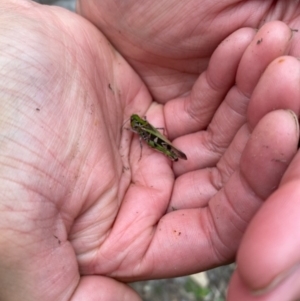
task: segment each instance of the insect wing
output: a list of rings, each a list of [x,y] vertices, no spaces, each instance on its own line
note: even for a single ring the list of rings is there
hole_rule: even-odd
[[[175,160],[176,162],[178,159],[179,158],[185,160],[187,160],[187,156],[181,151],[176,148],[172,145],[171,144],[172,150],[171,152],[176,155],[177,159],[177,160]]]
[[[149,141],[147,141],[148,145],[153,148],[169,157],[172,161],[178,161],[178,158],[185,160],[187,160],[187,156],[181,151],[176,148],[168,139],[155,128],[150,124],[148,122],[148,124],[145,128],[143,125],[143,130],[151,135],[155,136],[154,138]]]

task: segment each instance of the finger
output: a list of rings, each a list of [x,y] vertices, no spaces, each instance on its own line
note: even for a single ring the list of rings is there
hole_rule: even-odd
[[[141,301],[141,299],[134,290],[129,287],[129,286],[110,278],[99,276],[86,276],[81,278],[79,284],[75,292],[70,301],[80,301],[84,300],[95,301],[101,301],[114,300],[125,301],[129,300],[136,301]]]
[[[266,68],[274,59],[287,53],[291,45],[292,31],[286,24],[280,21],[273,21],[267,23],[260,28],[255,37],[245,52],[239,65],[236,81],[238,88],[244,95],[250,96],[259,80]]]
[[[296,115],[290,111],[279,110],[272,112],[265,116],[259,124],[259,130],[253,132],[251,136],[250,141],[242,155],[241,162],[241,171],[249,185],[254,188],[255,193],[263,199],[265,199],[270,193],[272,191],[276,189],[283,174],[296,152],[299,138],[299,127]],[[267,183],[261,186],[261,182],[267,179]],[[257,172],[256,168],[263,172]],[[268,150],[270,146],[272,150]],[[253,165],[255,165],[255,169],[253,169]]]
[[[249,291],[255,291],[261,294],[267,294],[288,285],[288,293],[300,295],[299,285],[295,285],[292,280],[296,278],[299,284],[300,278],[300,255],[299,251],[300,247],[299,224],[300,204],[299,198],[300,188],[300,174],[299,170],[300,158],[300,153],[298,152],[288,169],[282,180],[280,186],[276,192],[272,194],[254,218],[247,230],[239,251],[238,256],[239,273],[243,282]]]
[[[176,271],[189,272],[209,268],[217,264],[225,263],[233,259],[247,225],[263,201],[265,196],[273,191],[296,151],[297,147],[299,131],[294,115],[287,111],[275,111],[265,116],[257,126],[251,135],[241,159],[241,170],[234,173],[221,191],[214,195],[205,208],[193,210],[189,209],[176,210],[164,216],[159,222],[155,236],[146,255],[145,263],[151,261],[151,266],[156,265],[155,276],[170,276],[175,275]],[[162,265],[161,262],[168,262],[170,254],[172,254],[172,262],[170,266]],[[219,178],[214,179],[208,178],[207,182],[217,182]],[[182,192],[194,187],[187,186],[182,188]]]
[[[259,293],[250,291],[241,278],[238,271],[235,271],[231,279],[226,300],[231,301],[241,301],[239,300],[248,301],[271,301],[294,300],[299,300],[300,295],[299,288],[300,275],[300,271],[294,273],[293,276],[288,279],[282,286],[275,289],[274,290],[264,294]]]
[[[249,28],[245,28],[235,32],[222,42],[218,47],[212,56],[207,71],[203,72],[195,84],[190,94],[185,97],[179,98],[168,102],[165,107],[165,111],[166,125],[171,138],[179,136],[206,128],[217,108],[234,82],[239,62],[245,50],[255,35],[255,31]]]
[[[276,59],[270,64],[262,76],[254,90],[249,105],[247,114],[249,118],[249,123],[251,128],[254,128],[257,123],[264,115],[273,110],[278,109],[291,109],[298,115],[300,112],[300,91],[299,86],[300,76],[299,71],[300,67],[299,60],[293,57],[288,56],[284,56]]]

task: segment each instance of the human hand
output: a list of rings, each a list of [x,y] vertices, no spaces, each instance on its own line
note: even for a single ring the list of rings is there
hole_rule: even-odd
[[[146,114],[148,119],[158,127],[168,123],[168,109],[151,102],[151,97],[140,79],[100,33],[87,22],[79,17],[58,8],[41,7],[32,3],[4,1],[0,4],[5,12],[2,16],[1,39],[2,51],[1,85],[2,103],[1,126],[1,172],[2,178],[1,221],[0,282],[3,286],[0,292],[2,300],[68,300],[95,299],[139,300],[132,290],[120,282],[141,279],[177,275],[223,263],[231,259],[240,237],[235,233],[227,240],[233,244],[226,253],[218,243],[212,247],[210,237],[218,238],[217,230],[225,224],[226,230],[219,238],[226,238],[227,234],[236,224],[227,227],[223,220],[218,220],[218,212],[213,200],[207,210],[185,209],[183,204],[178,204],[175,192],[170,205],[169,201],[174,183],[174,176],[168,159],[150,149],[144,148],[143,157],[139,162],[140,147],[136,136],[130,142],[131,134],[121,128],[132,112]],[[275,157],[272,148],[274,142],[278,151],[277,138],[281,135],[291,135],[281,149],[283,164],[272,161],[258,174],[275,173],[273,178],[264,177],[254,188],[254,192],[263,190],[262,194],[270,194],[295,151],[297,129],[291,113],[281,112],[263,122],[276,121],[274,126],[275,138],[264,132],[265,124],[256,127],[257,139],[249,139],[249,152],[242,156],[245,163],[253,153],[253,147],[261,145],[261,141],[268,141],[269,149],[245,171],[244,175],[255,179],[262,160]],[[233,148],[221,157],[225,160],[232,154],[241,153],[248,136],[246,129],[235,141],[241,148],[235,153]],[[175,170],[177,174],[193,168],[187,162],[177,164]],[[168,134],[174,138],[179,134],[170,127],[166,127]],[[253,37],[251,32],[247,39],[239,45],[245,48]],[[242,205],[247,205],[252,196],[250,188]],[[276,130],[278,119],[285,125],[281,133]],[[166,208],[179,207],[183,209],[165,214]],[[206,178],[197,182],[199,186],[205,188],[208,183]],[[217,218],[215,228],[210,227],[215,213]],[[234,66],[238,65],[236,56],[232,55]],[[178,181],[173,191],[181,191],[176,187],[183,184]],[[180,116],[180,111],[175,109],[174,114]],[[178,146],[190,145],[181,143],[178,138]],[[244,49],[237,52],[242,56]],[[220,190],[219,197],[225,194]]]
[[[131,110],[146,110],[151,102],[149,94],[140,79],[100,33],[90,24],[80,17],[60,8],[43,6],[27,1],[0,1],[1,91],[1,125],[0,172],[1,176],[0,229],[1,244],[0,253],[0,299],[5,301],[16,300],[130,300],[140,300],[134,291],[120,282],[113,279],[113,274],[132,275],[132,269],[120,265],[127,253],[132,261],[140,250],[136,249],[135,253],[125,245],[135,239],[134,233],[125,227],[129,232],[117,237],[117,233],[112,231],[115,224],[121,223],[125,213],[118,212],[127,195],[127,199],[134,202],[147,193],[147,188],[135,186],[138,191],[131,200],[129,184],[138,177],[137,162],[138,146],[135,154],[130,156],[130,133],[121,127]],[[173,177],[169,162],[158,156],[157,169],[145,172],[151,178],[158,179],[156,172],[161,172],[164,182],[156,186],[159,195],[156,208],[150,196],[139,204],[148,204],[158,216],[166,202],[158,203],[163,198],[169,198]],[[113,235],[121,243],[114,248],[105,249],[105,242]],[[142,217],[136,213],[139,205],[133,207],[134,212],[128,212],[128,219],[134,224],[134,218]],[[106,273],[95,275],[99,269],[107,269]],[[158,189],[164,183],[164,190]]]
[[[258,2],[254,1],[244,1],[244,3],[233,1],[223,1],[217,4],[210,1],[191,1],[182,3],[177,1],[159,1],[159,6],[152,1],[145,1],[138,5],[133,1],[119,8],[113,1],[102,1],[98,8],[95,1],[80,1],[80,12],[99,27],[134,67],[148,85],[151,92],[158,101],[164,102],[175,97],[185,99],[185,94],[189,95],[200,73],[205,69],[209,59],[216,46],[228,35],[234,31],[247,26],[257,28],[269,20],[282,20],[292,29],[299,29],[299,4],[279,0],[275,4],[271,1]],[[295,158],[277,192],[262,208],[259,215],[253,221],[239,253],[237,271],[230,287],[229,300],[252,300],[250,292],[265,288],[284,271],[288,271],[298,260],[298,240],[294,238],[298,223],[296,198],[293,194],[298,192],[297,176],[298,160]],[[254,128],[260,118],[276,108],[291,108],[299,115],[298,101],[299,97],[298,61],[289,57],[282,60],[283,64],[273,63],[260,81],[259,87],[255,89],[255,94],[252,98],[248,115],[250,124]],[[273,30],[273,34],[256,35],[257,47],[249,47],[251,51],[258,49],[265,54],[256,57],[256,50],[252,56],[240,73],[244,79],[241,87],[241,80],[237,85],[245,96],[250,98],[261,75],[272,60],[278,55],[287,54],[299,57],[299,38],[296,31],[289,47],[281,47],[280,37],[289,37]],[[260,300],[286,300],[291,296],[299,296],[298,287],[297,269],[295,269],[291,279],[265,297],[260,296]],[[202,112],[207,113],[207,107],[213,97],[208,97],[209,101],[205,102],[206,94],[199,91],[196,95],[205,105],[201,106]],[[203,199],[192,189],[190,195],[194,195],[195,205]],[[220,71],[220,81],[226,81],[228,76]],[[292,194],[291,200],[287,203],[286,196]],[[272,50],[274,51],[268,63],[267,58]],[[197,151],[197,147],[193,144],[189,148]],[[284,185],[286,181],[295,183],[293,185]],[[200,152],[197,162],[204,153]],[[95,4],[96,9],[88,9]],[[268,228],[268,233],[260,230]],[[172,124],[172,129],[176,128],[176,124]],[[273,205],[273,198],[278,205]],[[194,186],[198,187],[196,180]],[[269,38],[265,44],[267,35]],[[181,123],[177,122],[179,128]],[[222,68],[221,63],[218,68]],[[188,112],[193,112],[191,108]]]
[[[78,0],[77,7],[79,12],[93,23],[103,32],[141,76],[156,101],[165,102],[170,99],[183,96],[189,93],[200,75],[206,69],[211,56],[219,44],[227,37],[235,31],[242,28],[259,28],[265,23],[272,20],[280,20],[285,22],[292,28],[297,27],[296,17],[299,8],[296,2],[286,5],[286,1],[260,1],[239,1],[231,0],[215,2],[208,0],[191,0],[187,1],[167,0],[146,0],[142,2],[137,2],[133,0],[124,2],[107,0],[94,0],[86,1]]]

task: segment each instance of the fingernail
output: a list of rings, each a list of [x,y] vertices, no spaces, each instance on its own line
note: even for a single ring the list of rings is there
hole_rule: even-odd
[[[291,32],[291,39],[295,33],[298,33],[298,29],[296,29],[290,28]]]
[[[286,110],[292,115],[292,116],[295,121],[296,126],[299,132],[299,122],[298,117],[295,112],[289,109]]]
[[[299,127],[299,120],[297,115],[292,110],[288,109],[287,110],[292,116],[295,122],[297,132],[298,140],[298,150],[300,146]]]
[[[276,277],[265,287],[260,289],[254,290],[252,290],[252,295],[255,296],[260,296],[265,294],[273,290],[285,280],[298,269],[299,269],[299,264],[280,274]]]

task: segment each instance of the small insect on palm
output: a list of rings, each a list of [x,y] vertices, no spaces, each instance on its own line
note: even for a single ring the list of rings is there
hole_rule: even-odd
[[[179,150],[174,146],[172,144],[165,136],[157,130],[163,128],[156,128],[152,125],[145,119],[141,118],[138,114],[133,114],[130,118],[131,129],[130,130],[139,135],[140,139],[141,152],[140,159],[142,155],[142,140],[144,140],[150,147],[163,154],[173,161],[177,161],[180,159],[187,160],[187,156],[183,152]]]

